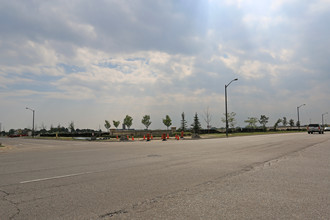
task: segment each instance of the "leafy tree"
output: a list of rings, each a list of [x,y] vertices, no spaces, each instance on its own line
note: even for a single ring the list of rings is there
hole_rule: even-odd
[[[287,126],[288,122],[287,123],[287,118],[285,117],[283,117],[282,122],[283,126]]]
[[[74,124],[74,123],[72,120],[69,125],[69,129],[71,133],[75,131]]]
[[[143,118],[141,122],[143,122],[141,123],[145,125],[147,130],[148,130],[148,128],[151,124],[152,122],[150,120],[150,115],[147,115],[143,116]]]
[[[255,117],[248,117],[248,119],[243,122],[247,123],[249,124],[245,127],[250,128],[256,129],[254,128],[256,128],[256,124],[258,121],[259,120]]]
[[[230,128],[234,128],[236,123],[236,118],[235,120],[236,113],[234,112],[230,112],[232,113],[227,113],[228,125]],[[224,117],[221,118],[221,121],[226,124],[226,115],[224,112]]]
[[[183,131],[185,131],[187,127],[187,121],[185,119],[185,115],[183,111],[181,115],[182,117],[181,121],[181,125],[180,129]]]
[[[167,128],[168,129],[172,124],[172,120],[171,119],[167,114],[164,120],[163,118],[163,122],[164,124]]]
[[[120,124],[120,121],[114,121],[113,119],[113,123],[116,128],[117,129]]]
[[[105,120],[105,125],[104,123],[105,128],[109,131],[109,130],[111,126],[110,122],[107,120]]]
[[[122,123],[128,127],[128,128],[129,130],[132,125],[133,118],[131,116],[127,115],[126,116],[124,119],[124,123]]]
[[[292,128],[294,125],[294,120],[292,119],[289,120],[289,124]]]
[[[10,134],[8,135],[12,135],[16,132],[15,131],[14,129],[10,129],[8,133]]]
[[[195,113],[193,125],[192,123],[191,127],[192,125],[192,130],[194,134],[199,134],[201,129],[201,125],[199,121],[198,115],[199,114]]]
[[[279,124],[280,123],[282,122],[282,119],[278,119],[274,125],[274,130],[276,131]]]
[[[259,122],[262,126],[265,131],[266,129],[266,124],[268,123],[269,117],[264,116],[266,115],[261,115],[259,121]]]

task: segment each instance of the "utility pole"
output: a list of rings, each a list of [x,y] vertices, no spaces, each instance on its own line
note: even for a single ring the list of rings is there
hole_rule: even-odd
[[[234,79],[229,83],[226,85],[225,86],[225,108],[226,124],[226,136],[228,139],[228,119],[227,104],[227,88],[233,81],[237,81],[239,79],[237,78],[235,79]]]
[[[26,107],[26,109],[31,110],[33,113],[33,120],[32,133],[32,137],[34,137],[34,122],[35,114],[35,110],[30,108]]]
[[[299,108],[306,105],[307,104],[303,104],[297,107],[297,108],[298,122],[297,120],[298,126],[298,130],[300,130],[300,126],[299,115]]]

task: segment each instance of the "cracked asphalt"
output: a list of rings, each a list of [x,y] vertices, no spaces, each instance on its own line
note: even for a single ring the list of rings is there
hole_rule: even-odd
[[[1,142],[9,147],[0,151],[0,219],[151,219],[330,219],[330,132],[323,135],[299,133],[242,137],[221,139],[174,141],[130,142],[122,143],[38,140],[28,139],[11,139],[1,138]]]

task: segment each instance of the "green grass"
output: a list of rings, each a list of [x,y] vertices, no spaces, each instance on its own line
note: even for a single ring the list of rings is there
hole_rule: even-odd
[[[266,132],[245,132],[229,133],[228,136],[229,137],[249,136],[258,135],[278,134],[291,133],[296,133],[299,131],[268,131]],[[224,133],[220,133],[216,134],[204,134],[200,136],[203,138],[225,138],[226,136],[226,134]]]
[[[53,137],[33,137],[36,139],[46,139],[50,140],[48,139],[55,140],[73,140],[73,138],[71,137],[57,137],[59,138]]]

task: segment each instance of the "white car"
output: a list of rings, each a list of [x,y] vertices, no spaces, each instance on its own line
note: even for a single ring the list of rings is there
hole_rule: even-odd
[[[318,134],[323,134],[324,132],[323,127],[319,124],[310,124],[307,126],[307,130],[308,134],[313,134],[315,132],[320,133]]]

